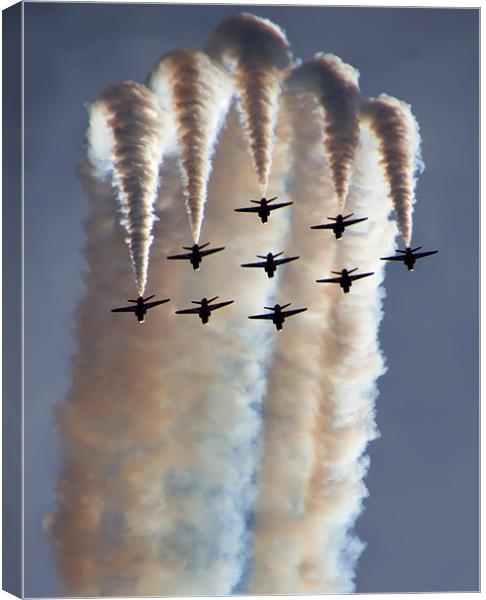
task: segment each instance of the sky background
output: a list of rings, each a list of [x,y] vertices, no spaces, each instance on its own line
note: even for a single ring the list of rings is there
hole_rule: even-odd
[[[73,315],[83,291],[82,272],[83,219],[87,216],[87,204],[75,171],[81,157],[88,114],[84,104],[95,100],[106,86],[127,79],[143,82],[159,56],[177,47],[202,47],[221,19],[244,10],[271,19],[285,30],[295,56],[307,60],[320,51],[333,52],[360,70],[362,96],[375,96],[384,91],[410,103],[420,124],[426,168],[417,186],[413,244],[441,251],[436,257],[419,262],[413,274],[394,264],[387,266],[385,312],[379,335],[389,369],[379,381],[377,421],[382,436],[369,445],[371,464],[366,482],[370,494],[356,527],[359,537],[368,544],[357,566],[357,592],[477,591],[479,584],[478,454],[479,408],[478,366],[479,156],[478,84],[479,12],[475,10],[290,7],[64,4],[25,3],[25,553],[25,595],[55,596],[56,578],[48,542],[42,531],[42,517],[55,509],[54,487],[59,466],[57,437],[51,409],[62,401],[68,385],[69,356],[75,352]]]

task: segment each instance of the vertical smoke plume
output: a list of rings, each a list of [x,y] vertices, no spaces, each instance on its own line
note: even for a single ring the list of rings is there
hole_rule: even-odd
[[[111,171],[113,184],[120,207],[121,221],[128,235],[126,239],[139,295],[143,295],[146,283],[150,247],[153,239],[152,234],[154,219],[153,206],[159,183],[158,175],[162,154],[165,148],[164,135],[168,138],[167,132],[168,124],[161,112],[155,98],[144,86],[134,82],[125,82],[112,86],[103,93],[100,99],[90,106],[90,126],[88,132],[88,156],[100,175]]]
[[[292,345],[279,337],[270,371],[267,398],[262,471],[256,508],[253,573],[250,589],[251,593],[315,593],[348,592],[353,590],[354,565],[363,545],[352,535],[351,530],[366,492],[363,481],[368,459],[362,455],[367,443],[376,436],[374,417],[375,380],[383,371],[383,361],[378,344],[378,326],[382,315],[381,308],[383,270],[376,257],[392,248],[396,227],[387,217],[391,209],[380,173],[376,143],[367,131],[363,131],[352,172],[349,199],[349,209],[370,216],[369,222],[347,233],[338,246],[332,236],[312,241],[297,213],[289,237],[293,248],[306,256],[305,269],[282,273],[281,289],[298,295],[300,304],[314,307],[312,312],[304,313],[292,331]],[[322,200],[330,203],[331,174],[322,161],[318,122],[320,114],[300,104],[293,108],[295,125],[293,177],[290,195],[305,204],[305,215],[322,214]],[[375,271],[375,276],[356,284],[346,297],[339,288],[319,286],[313,281],[333,269],[356,267]]]
[[[266,195],[271,165],[274,129],[277,113],[281,81],[290,65],[291,59],[290,47],[284,34],[276,25],[269,21],[246,13],[228,18],[219,25],[207,46],[207,51],[209,55],[225,64],[233,75],[236,88],[239,96],[238,103],[244,130],[248,140],[251,154],[262,196]]]
[[[91,199],[91,216],[86,226],[86,294],[77,312],[78,351],[72,363],[72,385],[65,404],[56,414],[62,442],[62,469],[58,486],[59,510],[45,522],[54,543],[56,561],[67,595],[228,595],[243,577],[249,550],[249,534],[246,527],[254,500],[262,399],[265,388],[265,368],[271,348],[271,332],[265,327],[248,328],[247,311],[257,311],[274,293],[275,282],[260,273],[242,274],[235,265],[249,246],[256,252],[280,245],[287,226],[284,214],[276,215],[268,227],[248,231],[248,223],[226,208],[229,197],[236,207],[250,191],[253,173],[238,123],[233,115],[214,161],[218,171],[210,187],[213,200],[206,215],[209,235],[227,235],[232,244],[210,264],[202,267],[204,278],[197,277],[189,266],[166,261],[158,265],[151,279],[158,289],[172,298],[172,303],[148,314],[149,327],[139,325],[130,315],[112,315],[107,311],[122,297],[128,269],[120,260],[124,246],[114,222],[109,184],[94,177],[91,168],[85,174],[85,185]],[[182,206],[175,200],[179,193],[168,161],[157,206],[161,219],[157,222],[155,248],[161,256],[184,242],[186,220]],[[174,317],[172,311],[194,299],[217,294],[238,301],[224,312],[216,312],[206,328],[193,316]],[[288,167],[284,142],[275,149],[276,188],[280,194]]]
[[[305,63],[294,70],[289,77],[287,82],[290,89],[310,90],[316,95],[324,109],[325,129],[325,145],[332,174],[335,192],[338,200],[338,211],[342,213],[348,188],[350,171],[355,151],[359,138],[359,124],[358,120],[359,98],[358,72],[351,66],[345,63],[337,56],[330,54],[318,54],[312,60]]]
[[[188,49],[174,51],[163,58],[154,69],[149,79],[148,86],[164,101],[170,96],[177,129],[179,150],[186,200],[194,240],[197,244],[199,239],[207,193],[207,185],[211,170],[211,160],[217,135],[226,115],[232,93],[230,81],[221,68],[202,52]]]
[[[412,214],[415,198],[416,172],[423,170],[423,165],[420,155],[420,145],[421,141],[418,124],[411,111],[411,107],[404,102],[382,93],[377,99],[368,99],[361,104],[361,117],[363,121],[368,122],[380,141],[380,148],[381,160],[389,186],[390,195],[393,200],[400,232],[406,246],[410,246],[412,231]]]

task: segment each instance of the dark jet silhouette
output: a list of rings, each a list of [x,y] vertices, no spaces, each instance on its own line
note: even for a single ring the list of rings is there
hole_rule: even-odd
[[[276,304],[272,307],[263,307],[267,310],[272,311],[272,313],[260,315],[249,316],[248,319],[258,319],[271,320],[276,327],[278,331],[282,330],[283,324],[286,318],[297,314],[303,312],[307,310],[307,308],[296,309],[285,311],[284,309],[291,305],[291,302],[282,306]]]
[[[409,271],[413,271],[415,263],[418,259],[438,253],[438,251],[430,251],[418,253],[416,251],[421,249],[423,247],[417,247],[413,249],[408,247],[404,250],[396,250],[396,252],[401,254],[390,257],[384,257],[379,260],[394,261],[402,261],[407,267]]]
[[[348,220],[354,213],[351,213],[345,216],[340,214],[336,217],[328,217],[328,219],[334,221],[333,223],[311,226],[310,229],[328,229],[333,230],[335,235],[336,239],[341,239],[343,233],[346,227],[357,223],[362,222],[368,219],[368,217],[365,217],[356,219]]]
[[[270,252],[265,256],[257,255],[258,258],[264,259],[264,262],[259,262],[242,264],[239,266],[244,267],[263,268],[267,274],[269,278],[273,278],[277,267],[279,265],[296,260],[300,257],[299,256],[284,258],[276,260],[275,259],[283,254],[283,252],[274,255]]]
[[[340,276],[335,278],[321,279],[316,281],[320,283],[322,282],[333,283],[339,283],[341,288],[343,289],[344,293],[348,293],[353,281],[366,277],[370,276],[374,274],[374,272],[371,272],[354,275],[350,275],[358,269],[356,268],[349,271],[345,268],[340,271],[333,271],[331,272]]]
[[[144,299],[144,298],[140,296],[135,300],[128,299],[129,302],[135,303],[135,306],[131,306],[119,308],[112,309],[111,312],[133,312],[137,318],[140,323],[144,322],[146,312],[150,309],[156,306],[160,305],[169,301],[170,299],[159,300],[152,302],[146,302],[156,295],[152,295]]]
[[[189,260],[194,270],[199,270],[200,265],[203,257],[223,250],[225,249],[225,247],[221,247],[205,250],[202,249],[210,244],[208,243],[199,246],[198,244],[194,244],[192,247],[182,247],[186,250],[190,250],[190,252],[178,255],[167,256],[166,259],[177,260]]]
[[[273,204],[269,204],[278,198],[276,197],[269,199],[263,198],[259,200],[251,200],[250,202],[260,205],[257,207],[249,207],[233,209],[237,212],[242,212],[257,213],[263,223],[267,222],[271,211],[283,207],[293,204],[293,202],[288,202]]]
[[[201,320],[203,324],[209,323],[208,321],[212,311],[213,311],[228,305],[234,302],[233,300],[210,305],[210,304],[220,296],[217,296],[210,299],[204,298],[200,301],[190,301],[195,304],[199,304],[199,306],[194,308],[180,310],[176,311],[176,314],[197,314]]]

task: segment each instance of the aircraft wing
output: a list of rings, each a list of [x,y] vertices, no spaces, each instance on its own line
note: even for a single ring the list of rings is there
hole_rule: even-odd
[[[175,311],[176,314],[199,314],[199,308],[192,308],[188,309],[184,309]]]
[[[350,275],[349,278],[353,281],[362,278],[370,276],[374,274],[374,272],[367,272],[369,273],[365,273],[354,275]]]
[[[184,259],[189,260],[192,256],[192,254],[190,253],[185,253],[187,254],[174,255],[165,257],[168,259]]]
[[[258,212],[260,208],[261,207],[254,206],[256,207],[247,207],[234,209],[235,212]]]
[[[231,301],[227,301],[211,305],[210,304],[208,308],[209,308],[211,312],[214,310],[218,309],[233,303],[235,301],[231,300]]]
[[[270,211],[283,207],[293,204],[293,202],[286,202],[284,203],[270,204],[269,203],[268,208]]]
[[[282,312],[282,316],[286,318],[303,312],[307,310],[307,308],[302,308],[300,309],[296,309],[285,311]]]
[[[298,257],[291,257],[279,259],[274,260],[274,262],[277,266],[278,265],[290,262],[296,260],[301,257],[296,256]]]
[[[342,281],[342,277],[334,277],[336,278],[331,278],[316,280],[316,282],[326,282],[335,283],[339,283]]]
[[[435,254],[439,251],[426,251],[428,252],[415,253],[414,255],[416,259],[431,255]]]
[[[361,218],[354,219],[348,220],[346,220],[342,223],[346,226],[351,225],[362,222],[368,219],[368,217],[365,217]]]
[[[314,229],[333,229],[335,225],[335,223],[328,223],[330,224],[325,224],[312,226],[309,228]]]
[[[121,307],[123,308],[119,308],[111,309],[111,312],[133,312],[135,309],[135,307]]]
[[[156,306],[160,305],[169,301],[171,299],[165,299],[161,300],[145,303],[145,308],[147,309],[152,308]]]
[[[248,267],[263,268],[267,265],[266,261],[264,262],[247,263],[239,265],[242,267]]]
[[[405,259],[405,255],[401,256],[397,256],[387,257],[380,258],[380,260],[399,261],[404,261]]]
[[[201,256],[205,256],[210,254],[218,252],[225,249],[225,247],[219,247],[217,248],[203,250],[199,252]]]
[[[248,316],[249,319],[259,319],[272,320],[274,316],[274,313],[261,315]]]

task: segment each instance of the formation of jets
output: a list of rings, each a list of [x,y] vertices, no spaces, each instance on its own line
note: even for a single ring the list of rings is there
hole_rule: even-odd
[[[239,266],[246,268],[262,268],[269,278],[273,278],[278,266],[299,259],[299,255],[285,258],[279,258],[284,252],[275,253],[269,252],[265,255],[256,255],[262,262],[244,263]],[[165,257],[172,260],[189,260],[194,270],[199,270],[203,257],[222,251],[225,246],[206,249],[210,242],[200,245],[196,244],[182,248],[190,252]],[[175,311],[178,314],[194,314],[198,316],[203,324],[207,324],[212,312],[231,304],[234,300],[225,301],[214,304],[218,296],[209,299],[203,298],[199,301],[190,301],[199,306]],[[291,303],[283,305],[276,304],[272,307],[264,307],[270,313],[248,316],[249,319],[271,320],[278,331],[282,330],[286,318],[304,312],[307,308],[285,310]],[[358,271],[358,266],[350,270],[344,268],[339,271],[330,272],[338,276],[316,280],[317,283],[332,283],[339,284],[345,294],[349,293],[353,282],[362,278],[372,276],[374,272],[352,274]],[[135,300],[127,300],[135,305],[112,309],[112,312],[132,312],[140,323],[144,322],[147,310],[170,301],[166,299],[149,302],[155,295],[144,298],[140,296]],[[365,221],[369,217],[364,217],[352,219],[353,213],[344,216],[340,214],[335,217],[328,217],[333,223],[310,226],[311,229],[323,229],[332,230],[336,239],[340,239],[345,230],[349,226]],[[413,248],[408,247],[404,250],[396,250],[396,256],[382,257],[381,260],[403,262],[409,271],[413,271],[416,261],[424,257],[436,254],[438,250],[423,252],[418,252],[422,247]],[[270,214],[273,210],[291,205],[293,202],[287,202],[271,204],[277,197],[268,199],[250,200],[259,206],[233,209],[237,212],[244,212],[257,213],[262,223],[266,223]]]

